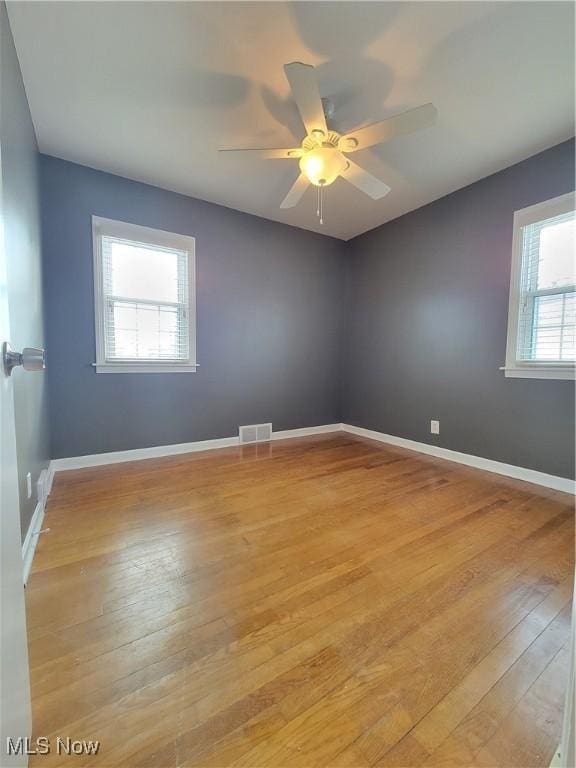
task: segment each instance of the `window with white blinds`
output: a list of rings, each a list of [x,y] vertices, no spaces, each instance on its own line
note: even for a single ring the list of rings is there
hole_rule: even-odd
[[[569,194],[517,212],[514,223],[514,248],[510,302],[507,360],[505,370],[507,375],[546,378],[574,378],[574,364],[576,360],[576,267],[575,263],[576,223],[574,208],[574,194]]]
[[[194,275],[194,238],[115,221],[93,217],[96,317],[96,372],[178,372],[195,370]]]

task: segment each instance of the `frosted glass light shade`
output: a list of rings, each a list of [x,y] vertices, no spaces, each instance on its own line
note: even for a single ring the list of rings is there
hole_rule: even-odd
[[[318,147],[307,152],[300,160],[300,169],[312,184],[316,186],[326,186],[333,183],[346,165],[346,161],[342,153],[334,147],[330,146],[328,147]]]

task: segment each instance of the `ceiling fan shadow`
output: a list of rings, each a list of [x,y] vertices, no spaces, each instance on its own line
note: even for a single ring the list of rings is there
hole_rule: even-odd
[[[310,51],[313,58],[346,59],[360,58],[370,43],[380,37],[391,24],[402,7],[403,2],[364,2],[356,0],[345,2],[298,2],[289,4],[293,22],[304,47]]]
[[[301,140],[305,133],[300,116],[292,95],[287,84],[288,89],[286,99],[279,96],[271,89],[265,85],[261,87],[261,95],[263,103],[268,112],[278,125],[288,130],[295,138],[294,145],[299,145]]]
[[[346,133],[360,126],[383,119],[382,106],[388,98],[394,83],[394,73],[386,63],[363,55],[353,58],[342,57],[320,64],[316,69],[321,87],[322,96],[327,97],[334,105],[334,116],[331,127],[341,133]]]
[[[240,76],[216,72],[196,70],[191,81],[183,83],[182,96],[189,99],[191,104],[199,104],[206,107],[235,107],[245,102],[252,86],[249,80]]]
[[[152,101],[163,107],[185,107],[232,108],[244,103],[248,96],[252,85],[250,81],[243,77],[194,67],[179,78],[171,77],[169,82],[164,82],[160,76],[155,79],[142,81],[142,87],[123,95],[124,98],[135,101]]]

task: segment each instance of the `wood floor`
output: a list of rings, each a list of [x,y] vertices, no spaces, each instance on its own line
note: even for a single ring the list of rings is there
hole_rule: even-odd
[[[298,767],[325,766],[548,766],[559,739],[567,663],[574,546],[573,503],[567,495],[351,436],[328,435],[57,474],[37,552],[27,593],[35,734],[101,740],[97,756],[36,755],[31,766],[199,766]]]

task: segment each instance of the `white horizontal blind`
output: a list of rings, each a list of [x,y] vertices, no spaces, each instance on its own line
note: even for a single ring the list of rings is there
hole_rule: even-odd
[[[104,350],[106,362],[138,361],[188,362],[190,357],[188,251],[109,236],[101,235],[101,244],[103,299]]]
[[[576,222],[572,211],[521,227],[522,251],[516,359],[521,362],[552,363],[568,363],[576,360],[576,281],[574,255]]]

